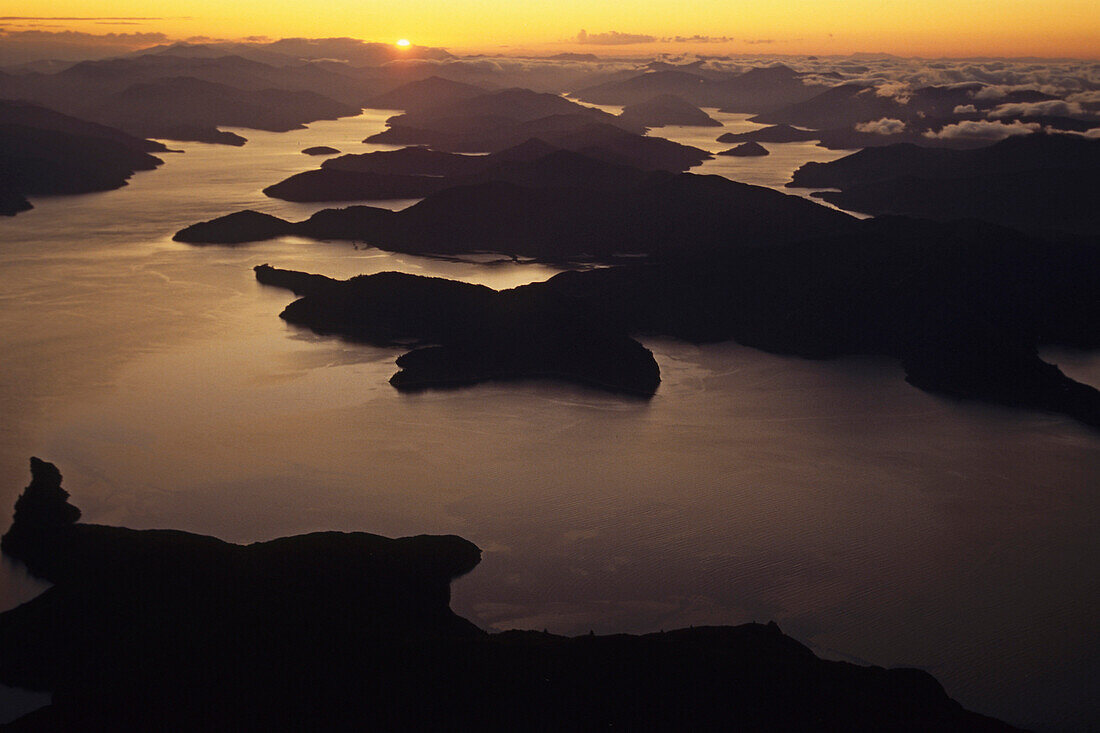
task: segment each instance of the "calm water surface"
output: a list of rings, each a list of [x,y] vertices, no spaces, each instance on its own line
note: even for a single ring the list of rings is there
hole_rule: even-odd
[[[243,149],[175,142],[185,151],[116,192],[37,201],[35,210],[0,223],[0,327],[5,347],[0,353],[0,511],[6,512],[28,479],[28,455],[55,461],[86,520],[135,527],[173,527],[245,542],[322,529],[371,531],[383,534],[458,533],[485,549],[482,566],[454,586],[454,609],[485,628],[543,628],[562,633],[632,631],[772,619],[823,655],[885,665],[927,668],[967,707],[1038,728],[1086,730],[1100,715],[1094,683],[1100,676],[1100,645],[1096,633],[1099,440],[1067,419],[945,401],[907,387],[896,363],[877,360],[814,362],[777,357],[730,344],[703,348],[663,340],[647,342],[661,364],[663,384],[651,402],[625,400],[580,388],[536,381],[403,396],[387,385],[398,351],[351,345],[288,327],[277,316],[292,294],[256,284],[250,267],[263,263],[339,276],[396,269],[508,287],[553,275],[546,266],[454,263],[290,238],[236,248],[193,248],[169,240],[184,225],[246,207],[297,218],[321,207],[266,200],[259,189],[320,162],[297,151],[323,143],[354,153],[380,148],[358,142],[383,124],[384,112],[279,135],[248,130]],[[0,566],[2,608],[32,597],[39,587],[9,563]],[[1072,375],[1100,384],[1100,359],[1088,354],[1049,352]],[[797,162],[775,155],[753,161],[755,182],[780,186]],[[835,154],[810,146],[817,160]]]

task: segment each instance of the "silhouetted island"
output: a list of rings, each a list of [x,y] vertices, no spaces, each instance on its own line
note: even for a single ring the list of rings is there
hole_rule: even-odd
[[[288,288],[306,297],[289,305],[280,316],[285,320],[314,330],[379,345],[414,344],[418,346],[397,360],[400,371],[389,380],[396,388],[407,391],[432,387],[469,385],[485,381],[530,378],[552,378],[594,385],[604,389],[647,397],[655,393],[660,381],[659,370],[650,350],[609,324],[588,318],[585,309],[574,309],[566,300],[530,298],[530,291],[519,289],[502,291],[444,279],[390,272],[338,281],[264,266],[254,268],[259,282]]]
[[[781,143],[810,141],[819,139],[819,133],[811,130],[803,130],[784,124],[765,127],[742,133],[725,133],[717,138],[717,142],[766,142]]]
[[[741,157],[759,157],[769,155],[769,151],[757,142],[747,142],[732,148],[716,153],[719,155]]]
[[[182,531],[129,529],[79,523],[55,465],[31,458],[32,481],[17,502],[13,525],[0,543],[4,553],[54,585],[33,600],[0,616],[0,682],[52,692],[52,704],[11,723],[8,730],[283,730],[303,723],[316,730],[730,730],[899,730],[1012,731],[1009,725],[962,709],[928,673],[912,669],[886,669],[822,660],[773,624],[685,629],[642,635],[564,637],[532,630],[487,634],[449,610],[449,583],[478,565],[480,550],[455,535],[390,539],[365,533],[320,532],[242,546]]]
[[[530,163],[503,169],[497,180],[446,188],[399,212],[361,206],[323,210],[303,222],[278,224],[270,218],[255,219],[257,240],[280,233],[323,239],[358,240],[386,250],[432,255],[455,255],[490,252],[555,261],[616,261],[620,255],[644,254],[660,260],[696,257],[740,247],[762,246],[848,231],[856,223],[852,217],[797,197],[715,176],[640,172],[559,150]],[[177,241],[200,243],[241,242],[239,220],[223,218],[185,228],[174,236]]]
[[[536,188],[574,187],[595,190],[619,189],[640,183],[647,177],[642,170],[598,157],[604,150],[589,150],[584,154],[558,149],[538,139],[532,139],[515,147],[486,155],[466,155],[440,152],[420,147],[358,155],[348,155],[325,162],[320,169],[299,173],[264,189],[265,195],[291,201],[351,201],[420,198],[451,188],[501,182]],[[607,153],[606,158],[617,160],[618,156]]]
[[[304,154],[314,156],[323,156],[339,154],[341,151],[335,148],[328,146],[315,146],[306,148],[301,151]]]
[[[723,125],[692,104],[673,94],[662,94],[640,103],[625,106],[619,117],[634,124],[646,127],[657,128],[672,125],[714,127]]]
[[[843,189],[813,194],[838,206],[872,214],[901,214],[943,220],[971,217],[1053,236],[1100,234],[1100,207],[1095,206],[1093,191],[1095,171],[1100,169],[1100,140],[1073,135],[1037,133],[1009,138],[993,145],[971,150],[930,149],[905,144],[869,149],[826,163],[809,162],[797,170],[788,186]]]
[[[612,374],[589,382],[613,381],[616,367],[627,384],[634,384],[643,362],[610,363],[602,355],[634,352],[620,345],[633,334],[664,335],[699,343],[730,340],[775,353],[814,358],[877,354],[898,358],[911,385],[938,394],[1064,414],[1092,427],[1100,427],[1100,391],[1071,379],[1038,357],[1037,346],[1049,345],[1093,349],[1100,347],[1100,252],[1092,241],[1051,243],[974,221],[938,223],[888,217],[859,222],[841,235],[762,247],[733,247],[652,263],[568,272],[495,295],[483,288],[388,273],[339,283],[265,267],[256,268],[259,281],[288,287],[305,296],[284,310],[283,318],[319,332],[379,343],[416,339],[431,343],[444,329],[449,346],[436,356],[461,374],[472,354],[487,363],[512,357],[500,354],[502,340],[492,335],[501,321],[523,312],[529,327],[545,334],[545,348],[609,366]],[[415,351],[397,363],[410,369],[433,368],[439,362],[421,363]],[[587,368],[590,362],[580,361],[568,379]],[[517,340],[524,350],[538,346]]]
[[[163,162],[148,153],[168,151],[163,144],[133,137],[119,130],[65,115],[31,103],[0,100],[0,214],[11,215],[33,208],[26,196],[75,194],[115,189],[126,185],[128,179],[137,171],[152,170]]]

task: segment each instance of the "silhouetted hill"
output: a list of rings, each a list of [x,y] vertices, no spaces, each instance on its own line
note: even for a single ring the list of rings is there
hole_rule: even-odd
[[[471,174],[484,169],[486,156],[463,155],[433,150],[420,146],[411,146],[397,150],[345,155],[323,162],[321,166],[322,170],[337,170],[366,173],[452,177]],[[554,149],[550,146],[546,146],[545,153]]]
[[[167,150],[162,144],[132,137],[118,130],[71,117],[30,103],[0,100],[0,214],[11,215],[33,208],[25,196],[74,194],[108,190],[122,187],[135,171],[155,169],[162,162],[148,152]]]
[[[684,171],[712,158],[711,154],[701,149],[681,144],[658,137],[636,135],[611,125],[601,124],[590,124],[573,130],[542,131],[532,128],[535,136],[554,146],[584,154],[610,163],[648,170],[676,172]]]
[[[609,124],[595,122],[587,114],[565,114],[521,122],[499,118],[487,118],[463,121],[460,125],[450,126],[443,122],[434,128],[393,127],[369,138],[365,142],[405,145],[426,145],[440,151],[453,152],[493,152],[516,146],[532,138],[538,138],[557,147],[582,151],[600,146],[614,148],[621,162],[651,169],[685,170],[709,158],[710,154],[705,151],[660,138],[642,136]]]
[[[862,84],[845,84],[829,88],[810,98],[771,111],[756,115],[752,120],[759,123],[796,125],[815,129],[845,127],[851,127],[860,122],[875,120],[885,117],[896,117],[901,107],[894,98],[876,95],[874,87]]]
[[[1100,214],[1092,203],[1092,178],[1100,163],[1100,141],[1071,135],[1035,134],[1011,138],[987,147],[971,150],[932,150],[905,144],[864,150],[829,163],[808,163],[795,172],[790,186],[842,189],[842,192],[823,192],[815,195],[842,207],[874,214],[905,214],[941,220],[972,217],[1040,233],[1073,234],[1100,233]]]
[[[314,146],[312,147],[306,148],[301,151],[304,154],[314,156],[322,156],[335,155],[341,152],[337,149],[327,146]]]
[[[1011,727],[965,710],[949,698],[931,675],[914,669],[886,669],[822,660],[773,624],[685,629],[642,635],[564,637],[535,631],[483,632],[449,610],[449,583],[479,564],[479,548],[456,536],[421,536],[394,540],[364,533],[321,532],[243,546],[180,531],[130,529],[81,524],[54,465],[31,458],[32,481],[18,501],[14,523],[2,543],[5,552],[54,585],[37,598],[0,616],[0,681],[52,691],[52,704],[13,723],[9,730],[285,730],[301,723],[318,730],[678,730],[881,730],[1011,731]]]
[[[701,75],[685,71],[668,69],[643,73],[621,80],[615,80],[575,91],[571,96],[582,101],[598,104],[619,105],[624,106],[642,104],[655,97],[667,95],[676,96],[698,106],[714,106],[712,97],[708,96],[709,80]]]
[[[781,143],[819,140],[819,134],[814,131],[801,130],[784,124],[779,124],[742,133],[724,133],[717,138],[717,142],[766,142]]]
[[[472,96],[460,97],[452,100],[393,117],[388,122],[393,127],[425,128],[432,129],[448,123],[459,126],[479,125],[486,119],[500,118],[518,122],[528,122],[553,116],[582,115],[589,117],[591,121],[622,126],[635,132],[643,131],[637,127],[623,123],[616,117],[604,111],[582,105],[555,94],[540,93],[519,87]]]
[[[0,100],[0,124],[29,127],[45,131],[62,133],[79,137],[114,142],[126,147],[144,152],[168,152],[167,148],[161,143],[150,140],[137,138],[118,129],[70,116],[30,102],[15,100]]]
[[[618,254],[646,254],[653,257],[675,259],[741,247],[767,245],[846,231],[855,224],[848,216],[797,197],[712,176],[656,173],[640,177],[637,171],[599,165],[574,154],[552,154],[530,164],[496,169],[497,180],[445,189],[400,212],[372,215],[364,221],[363,213],[377,211],[364,206],[321,212],[305,222],[285,223],[285,233],[320,238],[341,238],[365,241],[384,249],[422,254],[464,254],[485,251],[557,261],[614,260]],[[220,241],[223,219],[183,229],[175,239],[189,242]],[[574,184],[590,180],[592,188]],[[346,218],[348,226],[333,225]],[[521,185],[539,181],[540,187]]]
[[[435,76],[410,82],[368,100],[364,106],[379,109],[403,110],[407,112],[413,112],[461,100],[484,95],[487,90],[481,87]]]
[[[264,189],[265,195],[291,201],[342,201],[420,198],[450,188],[493,182],[507,182],[532,188],[561,188],[576,187],[591,190],[611,190],[639,183],[646,175],[640,170],[607,162],[587,155],[556,149],[536,138],[513,148],[484,156],[443,153],[421,148],[412,148],[339,158],[317,170],[300,173]],[[418,171],[424,174],[386,173],[386,169],[400,171]]]
[[[591,136],[591,129],[613,128],[622,133],[640,135],[646,128],[597,109],[578,104],[555,94],[538,93],[525,89],[508,89],[427,107],[390,118],[387,130],[367,138],[366,142],[407,145],[428,145],[438,150],[453,152],[492,152],[517,145],[533,137],[540,138],[557,146],[578,149],[571,139],[578,136]],[[680,146],[697,154],[706,152]]]
[[[850,130],[856,125],[886,118],[902,121],[916,130],[918,135],[924,130],[964,119],[985,119],[986,113],[1001,104],[1054,100],[1053,96],[1033,90],[1015,90],[1003,96],[986,98],[978,94],[985,85],[976,82],[945,86],[931,86],[914,89],[897,89],[890,85],[878,87],[857,83],[849,83],[829,88],[808,99],[757,114],[751,121],[773,124],[780,123],[831,131]],[[927,139],[925,144],[940,145],[967,142]],[[973,114],[956,112],[959,108],[975,110]],[[1019,116],[1002,118],[1011,121]]]
[[[723,101],[719,105],[723,112],[745,113],[766,111],[813,97],[823,88],[816,85],[806,85],[801,78],[801,74],[782,64],[776,64],[771,66],[753,68],[740,75],[719,82],[715,85],[718,97]]]
[[[401,390],[473,384],[483,381],[538,377],[561,379],[595,385],[609,390],[651,396],[659,383],[658,369],[651,352],[629,337],[607,329],[602,323],[590,322],[564,304],[531,303],[511,291],[500,291],[453,281],[396,273],[384,273],[331,282],[319,289],[315,283],[304,298],[288,306],[280,316],[289,322],[360,341],[383,345],[414,342],[421,345],[398,359],[399,372],[389,381]],[[256,277],[262,282],[280,284],[278,271],[260,266]]]
[[[78,63],[56,74],[35,73],[0,79],[0,96],[28,99],[76,116],[116,127],[134,135],[242,145],[244,138],[215,130],[219,124],[275,130],[293,129],[313,120],[357,114],[364,99],[393,84],[359,74],[334,72],[311,63],[277,67],[237,56],[183,57],[166,54],[148,54],[136,56]]]
[[[909,144],[901,144],[864,150],[827,163],[809,162],[797,170],[790,185],[820,188],[842,188],[907,176],[934,179],[946,179],[982,175],[998,175],[1036,170],[1087,170],[1100,164],[1100,141],[1069,135],[1033,134],[1013,137],[988,146],[972,150],[928,149]]]
[[[842,191],[824,191],[811,194],[841,208],[875,215],[898,214],[944,221],[969,218],[998,223],[1041,235],[1086,235],[1100,233],[1100,209],[1095,204],[1095,173],[1083,170],[1042,170],[951,179],[931,179],[904,177],[855,186]]]
[[[580,89],[571,95],[578,99],[598,104],[634,105],[642,103],[658,95],[675,95],[699,107],[721,107],[722,111],[743,112],[759,112],[806,99],[818,93],[821,87],[804,85],[799,74],[782,64],[771,67],[751,69],[743,74],[705,73],[701,69],[669,68],[643,73],[623,80],[615,80]]]
[[[575,322],[617,338],[639,333],[670,336],[697,342],[733,340],[772,352],[814,358],[877,354],[898,358],[914,386],[951,397],[988,401],[1009,406],[1061,413],[1100,429],[1100,391],[1074,381],[1037,357],[1037,346],[1050,345],[1095,349],[1100,345],[1100,250],[1093,241],[1050,243],[976,221],[943,224],[899,218],[861,221],[843,234],[785,245],[683,251],[679,260],[563,273],[545,282],[516,288],[494,303],[506,314],[524,311],[531,323],[550,323],[566,341]],[[414,329],[412,336],[429,342],[436,334],[429,323],[390,333],[408,298],[434,299],[420,286],[401,294],[405,282],[388,275],[386,300],[359,299],[349,286],[338,299],[313,292],[287,310],[283,317],[320,332],[377,341],[378,331],[390,338]],[[432,317],[449,323],[455,312],[488,322],[502,315],[438,301]],[[293,287],[305,277],[262,268],[257,273],[261,281]],[[456,188],[447,195],[476,197],[476,191]],[[464,334],[455,330],[453,348],[460,348]],[[455,286],[454,297],[474,292]],[[589,354],[595,347],[587,338],[581,342]],[[569,352],[567,343],[550,341]]]
[[[704,112],[676,95],[667,94],[654,97],[644,102],[625,106],[619,118],[638,126],[656,128],[672,125],[685,126],[705,126],[714,127],[723,125]]]
[[[278,90],[244,91],[223,85],[185,77],[177,77],[134,86],[110,97],[101,105],[96,118],[110,121],[148,137],[170,137],[166,132],[176,131],[181,127],[201,128],[216,125],[253,128],[279,132],[303,128],[305,123],[321,119],[332,119],[359,114],[359,108],[336,102],[311,92]]]
[[[641,178],[641,171],[665,170],[680,171],[711,157],[709,153],[660,138],[637,136],[609,126],[589,125],[571,135],[549,134],[558,144],[551,144],[535,137],[488,155],[464,155],[416,147],[357,155],[346,155],[323,163],[320,169],[299,173],[264,189],[266,195],[291,201],[344,201],[418,198],[449,188],[493,181],[509,181],[532,187],[575,186],[591,189],[593,181],[601,181],[599,188],[607,188],[609,180],[634,182]],[[555,153],[560,164],[556,167],[535,162]],[[569,180],[561,167],[571,161],[577,176]],[[634,172],[627,177],[619,169],[630,169]]]
[[[769,151],[757,142],[747,142],[716,154],[721,155],[740,157],[759,157],[769,155]]]

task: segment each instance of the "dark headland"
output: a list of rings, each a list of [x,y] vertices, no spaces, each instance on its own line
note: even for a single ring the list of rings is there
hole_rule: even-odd
[[[168,151],[163,144],[134,137],[116,129],[59,113],[41,106],[25,102],[0,100],[0,214],[13,215],[33,207],[25,197],[77,194],[121,188],[135,172],[154,169],[163,162],[149,153]]]
[[[31,458],[32,481],[18,501],[12,526],[0,544],[5,554],[53,585],[37,598],[0,616],[0,683],[53,692],[51,704],[5,727],[13,731],[129,730],[440,730],[515,731],[660,730],[1011,731],[1010,725],[967,711],[948,697],[933,676],[915,669],[887,669],[822,660],[771,623],[685,629],[642,635],[564,637],[537,631],[486,633],[449,610],[450,581],[476,568],[481,552],[474,544],[455,536],[424,536],[390,539],[366,533],[320,532],[242,546],[201,535],[169,530],[136,530],[81,523],[53,464]]]
[[[742,133],[724,133],[717,138],[717,142],[765,142],[780,143],[809,141],[819,139],[818,132],[798,129],[788,125],[782,124],[762,128]]]
[[[767,351],[818,359],[873,354],[898,358],[911,385],[952,398],[980,400],[1020,408],[1062,413],[1092,427],[1100,427],[1100,390],[1073,380],[1038,356],[1038,346],[1096,348],[1100,343],[1100,250],[1089,242],[1051,244],[1010,230],[970,221],[943,224],[898,218],[881,218],[860,223],[844,234],[788,244],[735,248],[701,257],[562,273],[550,279],[501,292],[441,279],[386,273],[338,281],[263,266],[256,268],[259,281],[290,289],[304,297],[288,306],[281,317],[318,332],[377,343],[444,343],[443,347],[413,350],[397,362],[410,375],[394,377],[396,385],[409,378],[421,385],[482,381],[476,375],[511,372],[539,348],[537,364],[561,363],[558,376],[634,392],[641,374],[655,389],[659,376],[651,355],[631,339],[637,335],[663,335],[698,343],[732,340]],[[520,317],[529,332],[543,335],[533,343],[512,334],[512,317]]]

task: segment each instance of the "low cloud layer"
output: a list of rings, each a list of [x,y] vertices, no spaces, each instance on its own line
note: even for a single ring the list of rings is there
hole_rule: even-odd
[[[1023,123],[1017,120],[1010,123],[995,121],[979,120],[975,121],[963,121],[945,126],[940,131],[926,131],[923,136],[930,139],[951,140],[986,141],[996,141],[1012,136],[1029,134],[1040,130],[1040,125],[1036,123]]]
[[[859,123],[855,125],[855,130],[859,132],[870,133],[882,135],[890,135],[899,134],[905,131],[907,125],[902,120],[887,118],[883,118],[878,120],[869,122]]]
[[[1042,102],[1028,103],[1013,103],[1001,104],[988,113],[987,117],[991,119],[997,119],[1017,117],[1059,116],[1077,116],[1083,114],[1083,109],[1079,103],[1059,100],[1051,100]]]
[[[68,60],[73,61],[101,58],[123,54],[170,41],[167,35],[157,32],[112,33],[96,34],[74,31],[18,30],[0,29],[0,65],[22,63],[40,60]]]
[[[583,28],[576,36],[576,42],[582,44],[615,46],[622,45],[653,43],[657,41],[656,36],[638,34],[624,33],[616,31],[589,34]]]

